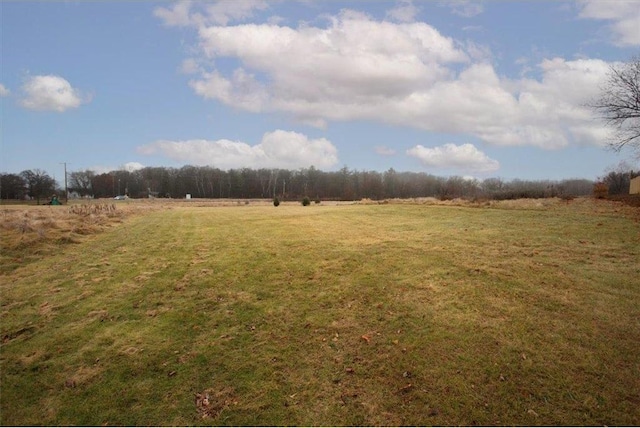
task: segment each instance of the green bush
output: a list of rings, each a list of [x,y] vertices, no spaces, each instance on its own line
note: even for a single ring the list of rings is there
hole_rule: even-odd
[[[308,197],[304,197],[302,201],[302,205],[305,206],[309,206],[311,202],[309,198]]]
[[[280,202],[278,198],[276,197],[275,196],[273,200],[273,204],[276,208],[277,207],[280,205]]]

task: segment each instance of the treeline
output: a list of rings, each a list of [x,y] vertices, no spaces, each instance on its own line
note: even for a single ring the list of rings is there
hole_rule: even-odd
[[[222,170],[210,167],[185,166],[180,168],[160,167],[147,167],[136,171],[118,170],[99,174],[90,170],[70,172],[67,179],[67,186],[71,197],[109,198],[120,195],[138,198],[158,197],[163,198],[184,198],[188,193],[194,198],[270,198],[277,197],[282,200],[296,200],[305,197],[320,200],[346,200],[430,197],[443,199],[464,198],[514,199],[592,195],[594,182],[586,179],[570,179],[559,181],[542,180],[538,181],[515,180],[505,181],[499,178],[489,178],[482,180],[453,177],[443,178],[426,173],[400,172],[390,169],[384,172],[351,170],[345,167],[338,171],[326,172],[313,167],[296,170],[272,169],[238,169]],[[57,188],[55,180],[42,170],[28,170],[18,174],[0,174],[0,191],[2,199],[49,198],[53,193],[63,194],[64,189]],[[640,175],[640,171],[611,172],[600,180],[607,183],[610,195],[628,193],[630,178]]]

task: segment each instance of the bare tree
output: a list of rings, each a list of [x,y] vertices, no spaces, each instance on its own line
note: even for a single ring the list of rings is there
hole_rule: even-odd
[[[621,65],[612,65],[600,96],[591,106],[609,126],[615,128],[615,136],[608,146],[617,152],[627,145],[635,147],[640,155],[640,56],[635,56],[628,62]]]
[[[94,172],[90,170],[86,170],[84,171],[75,171],[70,174],[70,184],[69,189],[78,193],[83,196],[92,195],[92,181],[95,176]]]
[[[5,199],[23,199],[26,189],[26,182],[23,176],[15,174],[8,174],[2,173],[0,176],[0,198]]]
[[[26,170],[21,172],[20,174],[24,179],[26,183],[29,195],[37,200],[37,204],[39,204],[42,197],[51,197],[56,191],[56,181],[44,171],[39,169],[35,169],[33,170]]]

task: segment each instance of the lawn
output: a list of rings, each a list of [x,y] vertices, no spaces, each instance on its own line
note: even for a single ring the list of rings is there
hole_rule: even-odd
[[[4,229],[3,247],[13,252],[2,257],[0,349],[1,377],[0,424],[12,425],[640,425],[640,211],[608,202],[578,199],[570,202],[555,200],[520,204],[435,205],[415,203],[334,205],[242,205],[219,207],[184,203],[168,204],[118,218],[118,223],[83,234],[72,228],[51,247],[38,246],[31,258],[25,223],[20,223],[23,245],[9,240],[9,228]],[[53,215],[80,215],[65,207],[47,207],[41,216]],[[35,230],[36,241],[63,229],[58,219],[51,231]]]

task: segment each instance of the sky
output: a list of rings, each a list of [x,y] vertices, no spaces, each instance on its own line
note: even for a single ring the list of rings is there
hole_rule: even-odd
[[[612,152],[605,147],[612,133],[586,105],[598,96],[610,66],[623,62],[640,53],[640,0],[510,1],[397,1],[226,0],[162,2],[144,1],[1,1],[0,128],[0,172],[17,173],[27,169],[41,169],[60,180],[65,172],[89,169],[99,172],[157,166],[209,165],[219,168],[315,168],[330,172],[338,169],[424,172],[438,176],[538,180],[595,179],[622,162],[639,169],[635,151]]]

